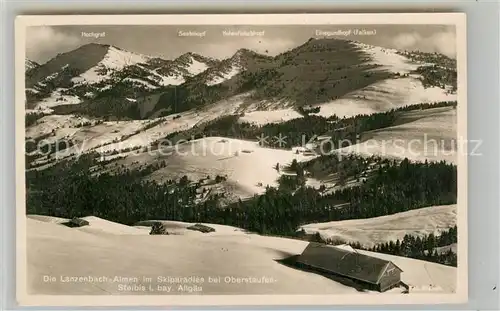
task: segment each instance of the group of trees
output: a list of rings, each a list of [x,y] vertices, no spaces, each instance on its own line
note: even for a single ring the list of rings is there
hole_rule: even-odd
[[[259,141],[263,146],[268,147],[287,149],[297,146],[302,146],[319,135],[328,136],[329,144],[325,144],[323,151],[327,152],[351,144],[356,144],[359,139],[359,135],[368,131],[393,126],[403,112],[407,111],[443,107],[456,106],[456,101],[445,102],[426,103],[401,107],[385,112],[376,113],[369,115],[364,114],[351,117],[338,118],[334,115],[327,118],[320,116],[307,114],[303,117],[290,120],[280,123],[272,123],[259,126],[249,123],[239,121],[239,115],[223,116],[214,120],[201,124],[189,130],[170,134],[166,138],[174,143],[182,139],[187,140],[201,138],[205,136],[214,136],[229,137],[241,139],[257,140],[257,137],[263,137],[267,139]],[[281,141],[279,137],[287,137]]]
[[[38,67],[28,72],[25,79],[27,88],[32,88],[36,89],[36,92],[32,92],[26,89],[26,97],[29,108],[35,103],[50,96],[52,92],[59,88],[69,88],[73,87],[74,83],[72,80],[73,77],[78,76],[81,72],[77,69],[70,66],[66,66],[48,76],[44,66]]]
[[[296,229],[305,224],[329,221],[377,217],[429,206],[457,203],[457,167],[444,162],[413,163],[406,159],[399,161],[373,157],[325,155],[303,163],[295,161],[283,169],[276,165],[279,172],[278,187],[266,187],[264,193],[225,205],[224,193],[211,192],[200,201],[198,190],[209,183],[191,181],[187,176],[159,183],[152,180],[151,174],[168,166],[166,161],[134,168],[109,161],[98,161],[99,154],[81,155],[77,160],[63,161],[43,170],[31,170],[26,172],[27,213],[71,218],[91,215],[130,225],[145,219],[163,219],[231,225],[262,234],[296,236]],[[341,141],[355,143],[364,132],[395,125],[403,111],[450,106],[457,106],[455,101],[401,107],[385,112],[346,118],[315,116],[320,108],[297,108],[304,117],[284,122],[259,126],[239,121],[239,115],[224,116],[186,131],[171,134],[167,138],[172,141],[210,136],[220,136],[254,140],[258,137],[268,137],[261,144],[267,147],[286,148],[301,146],[319,135],[330,137],[330,151],[344,146]],[[353,56],[352,46],[339,41],[338,59],[329,59],[327,69],[318,66],[316,59],[330,53],[329,41],[311,41],[312,43],[277,56],[283,66],[298,66],[303,72],[273,69],[257,70],[240,76],[241,88],[259,87],[268,96],[286,95],[297,102],[312,103],[339,95],[383,77],[377,74],[368,74],[361,55]],[[211,86],[188,83],[179,86],[161,88],[155,110],[164,109],[170,113],[195,109],[220,99],[234,91],[225,84]],[[432,235],[421,237],[406,236],[403,240],[374,246],[369,250],[456,265],[456,257],[451,251],[440,255],[435,248],[456,242],[456,227],[438,237]],[[118,83],[112,88],[96,95],[95,100],[79,105],[55,106],[56,113],[81,113],[139,119],[144,117],[136,103],[123,101],[123,95],[130,91],[131,83]],[[455,82],[452,71],[435,66],[416,69],[424,77],[425,85],[442,85]],[[359,181],[350,187],[339,187],[327,193],[324,188],[317,189],[307,186],[307,173],[318,179],[333,175],[340,184],[349,179]],[[33,125],[44,114],[26,114],[26,126]],[[225,182],[227,177],[216,175],[215,183]],[[57,140],[47,151],[60,148]],[[159,124],[162,119],[148,124],[146,128]],[[274,138],[282,136],[287,137],[283,142]]]
[[[28,127],[35,124],[37,120],[41,119],[42,118],[47,115],[48,114],[46,114],[42,112],[32,112],[25,114],[25,127]]]
[[[321,112],[320,111],[320,106],[312,107],[303,107],[301,106],[297,108],[297,111],[301,114],[305,116],[310,115],[308,114],[313,114]]]
[[[317,222],[375,217],[433,205],[451,204],[456,203],[456,166],[444,163],[410,163],[407,159],[400,163],[392,162],[385,166],[380,166],[372,177],[365,183],[326,194],[303,183],[293,181],[294,176],[290,176],[291,180],[280,180],[281,185],[277,188],[267,187],[264,193],[244,201],[240,200],[222,208],[221,203],[222,194],[213,194],[200,203],[196,199],[196,191],[201,185],[184,177],[177,181],[168,181],[162,184],[150,181],[147,177],[159,168],[147,166],[140,169],[130,170],[124,166],[112,173],[102,172],[105,165],[89,157],[82,157],[74,163],[63,162],[41,171],[27,171],[27,201],[28,213],[43,214],[69,218],[93,215],[126,224],[132,224],[143,219],[164,219],[225,224],[240,227],[263,234],[275,234],[293,236],[300,225]],[[339,204],[343,204],[343,208],[338,208]]]
[[[349,244],[354,248],[394,255],[412,258],[434,262],[452,266],[457,266],[457,255],[451,248],[452,244],[457,243],[457,225],[443,232],[436,236],[432,233],[423,237],[406,234],[401,242],[398,238],[398,240],[385,243],[377,244],[372,247],[368,248],[363,247],[359,242]],[[449,250],[439,251],[438,248],[450,246]]]
[[[424,87],[435,87],[446,88],[447,86],[451,87],[450,91],[454,93],[457,89],[457,64],[456,60],[439,53],[432,53],[416,51],[404,51],[398,53],[410,59],[411,60],[423,64],[413,72],[420,75]]]
[[[115,174],[99,172],[105,167],[106,163],[99,163],[97,154],[82,155],[77,161],[63,161],[44,170],[35,170],[26,172],[27,182],[27,213],[50,215],[69,218],[91,215],[130,225],[140,220],[149,219],[188,219],[194,217],[188,214],[189,207],[193,207],[194,212],[197,186],[185,178],[178,181],[169,180],[162,184],[147,180],[146,176],[164,166],[163,162],[138,169],[132,170],[124,166],[117,168]]]
[[[451,58],[443,54],[439,53],[433,53],[417,51],[402,51],[398,53],[416,62],[425,63],[430,63],[438,65],[447,68],[456,70],[457,66],[456,59]]]
[[[414,71],[422,76],[421,80],[424,87],[434,87],[432,86],[443,88],[450,87],[451,92],[455,92],[457,89],[457,74],[456,70],[453,70],[436,65],[431,66],[420,66]]]

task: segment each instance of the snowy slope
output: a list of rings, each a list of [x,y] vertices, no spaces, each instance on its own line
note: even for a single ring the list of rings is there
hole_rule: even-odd
[[[123,164],[131,168],[146,163],[150,164],[160,161],[166,161],[168,166],[153,173],[152,178],[160,182],[169,179],[176,179],[186,175],[192,180],[199,180],[209,175],[213,177],[217,175],[227,176],[227,181],[223,183],[228,187],[228,191],[236,194],[241,197],[245,197],[264,192],[266,185],[276,186],[280,173],[274,168],[278,162],[282,166],[290,164],[293,159],[301,160],[310,158],[300,153],[298,154],[290,150],[284,150],[260,147],[256,142],[219,137],[209,137],[195,140],[168,148],[163,148],[154,154],[147,152],[131,156],[117,161],[118,165]]]
[[[410,72],[416,69],[420,66],[425,65],[410,61],[409,59],[404,56],[400,55],[397,50],[374,46],[358,42],[354,42],[355,46],[356,46],[363,52],[370,56],[372,60],[367,64],[379,65],[383,65],[377,70],[386,70],[395,73],[405,74]]]
[[[454,243],[449,245],[435,248],[435,249],[438,254],[444,254],[451,250],[453,253],[457,253],[457,249],[458,245],[457,243]]]
[[[316,105],[320,107],[320,112],[316,114],[326,117],[336,114],[339,117],[351,117],[360,114],[369,114],[387,111],[395,108],[422,103],[429,103],[445,101],[457,101],[457,94],[449,94],[446,90],[436,87],[424,88],[420,80],[415,77],[410,76],[405,78],[391,79],[384,80],[348,94],[341,98],[325,103]]]
[[[173,85],[179,85],[185,82],[185,80],[181,75],[177,75],[163,76],[158,74],[156,70],[154,70],[152,71],[153,75],[161,77],[160,78],[160,85],[164,86]]]
[[[217,236],[222,236],[243,235],[248,234],[245,230],[236,227],[216,224],[210,224],[200,223],[209,227],[215,229],[215,232],[203,233],[199,231],[187,229],[189,227],[195,225],[195,223],[190,223],[178,221],[156,220],[149,220],[147,221],[140,221],[133,226],[136,228],[149,228],[155,223],[162,223],[168,233],[174,235],[194,235]]]
[[[318,115],[328,117],[334,114],[340,117],[350,117],[359,114],[368,114],[385,111],[403,106],[424,103],[428,103],[446,101],[457,101],[456,93],[450,93],[448,89],[444,89],[437,87],[430,87],[424,88],[419,75],[410,73],[419,67],[432,64],[417,63],[400,54],[394,49],[389,49],[365,44],[357,42],[353,42],[360,50],[367,55],[370,59],[366,64],[377,65],[376,72],[381,70],[400,74],[400,77],[396,77],[380,81],[358,90],[349,93],[339,99],[323,103],[318,105],[321,109]]]
[[[189,73],[189,74],[193,76],[199,74],[203,72],[207,69],[209,68],[206,63],[201,62],[191,57],[191,61],[189,65],[186,69]]]
[[[353,41],[351,42],[364,54],[369,59],[365,61],[365,65],[376,65],[375,71],[383,71],[398,74],[388,79],[381,80],[360,89],[355,90],[345,95],[340,98],[318,104],[314,107],[320,107],[320,111],[318,115],[329,117],[335,114],[339,117],[351,117],[360,114],[368,114],[385,111],[403,106],[416,104],[458,100],[456,94],[449,91],[451,87],[443,89],[438,87],[424,87],[421,81],[422,76],[411,73],[419,67],[433,64],[422,63],[416,62],[400,54],[397,50],[374,46]]]
[[[288,267],[277,262],[276,260],[300,254],[308,244],[304,241],[231,232],[217,235],[183,235],[153,236],[141,234],[109,234],[97,231],[88,232],[83,228],[69,228],[53,223],[27,219],[28,293],[33,294],[166,294],[189,294],[182,291],[176,286],[169,292],[157,292],[157,276],[184,277],[196,276],[204,279],[204,283],[190,282],[189,285],[198,285],[202,290],[193,294],[362,294],[351,287],[345,286],[319,275]],[[404,270],[401,279],[413,288],[423,290],[438,290],[451,292],[455,289],[456,268],[410,259],[379,254],[371,254],[378,257],[388,257]],[[113,282],[78,282],[64,283],[59,280],[59,276],[107,276],[111,278],[115,276],[138,278],[136,285],[141,285],[143,276],[152,278],[153,291],[134,292],[129,289],[120,291],[119,285],[134,285],[124,280]],[[208,278],[217,276],[265,278],[272,281],[265,284],[233,284],[225,282],[215,283],[207,282]],[[58,280],[54,282],[43,282],[43,275],[57,276]],[[383,294],[391,295],[392,291]]]
[[[91,283],[87,282],[75,283],[43,283],[42,275],[67,276],[105,276],[151,277],[154,281],[152,285],[156,288],[158,276],[184,277],[195,276],[206,278],[203,284],[190,283],[189,285],[202,285],[203,294],[237,294],[304,293],[304,289],[316,294],[337,293],[356,293],[353,289],[331,281],[321,276],[291,269],[274,261],[290,254],[300,253],[305,247],[304,242],[273,238],[268,242],[261,246],[262,238],[254,235],[225,236],[185,235],[154,236],[146,235],[116,235],[94,232],[86,232],[82,229],[72,229],[59,225],[28,219],[28,292],[39,294],[100,294],[104,293],[137,294],[184,294],[175,289],[169,293],[165,292],[150,291],[143,293],[128,291],[120,291],[118,286],[128,284],[124,282]],[[275,279],[271,284],[249,284],[207,283],[209,276],[251,277]]]
[[[457,269],[454,267],[413,259],[379,253],[358,250],[358,252],[383,259],[391,261],[403,270],[401,277],[402,281],[409,285],[409,291],[416,294],[423,293],[441,293],[443,292],[448,293],[456,291],[457,275]]]
[[[369,132],[362,135],[362,142],[337,150],[342,153],[355,153],[369,156],[372,155],[377,155],[394,158],[407,158],[414,161],[439,161],[444,160],[450,163],[456,163],[457,159],[457,152],[463,152],[462,147],[458,144],[457,131],[457,111],[452,107],[445,107],[443,108],[437,108],[405,112],[403,117],[402,124]]]
[[[262,59],[263,55],[258,54],[252,51],[245,49],[239,49],[234,55],[229,58],[222,61],[220,63],[206,71],[206,75],[203,76],[202,82],[210,86],[219,84],[229,80],[243,71],[249,68],[250,64],[254,63],[258,59]]]
[[[132,148],[140,146],[147,146],[168,135],[175,132],[186,131],[201,123],[210,121],[224,115],[229,115],[237,113],[247,98],[248,94],[240,94],[204,107],[204,109],[195,111],[192,110],[168,116],[167,120],[134,135],[120,142],[103,146],[99,150],[103,152],[115,150],[121,150],[127,148]],[[156,123],[157,118],[150,121]]]
[[[173,60],[168,60],[130,52],[114,46],[95,44],[87,44],[67,53],[58,55],[45,64],[38,66],[30,62],[26,62],[27,67],[34,67],[36,72],[26,77],[26,82],[28,86],[27,92],[30,105],[40,109],[46,107],[51,107],[66,104],[78,103],[82,101],[81,96],[89,98],[101,91],[112,89],[119,84],[125,82],[132,82],[131,91],[137,90],[142,91],[155,90],[162,86],[179,85],[185,82],[187,78],[200,74],[217,62],[214,60],[190,53],[181,56]],[[55,100],[63,90],[71,96],[71,100]]]
[[[25,134],[27,138],[35,138],[47,135],[53,133],[55,137],[65,137],[69,133],[73,133],[78,131],[80,125],[84,123],[91,122],[91,120],[84,117],[77,116],[73,115],[48,115],[36,121],[36,123],[25,130]]]
[[[61,139],[70,139],[74,145],[55,154],[55,157],[60,159],[70,155],[95,150],[102,153],[140,147],[145,147],[158,140],[174,132],[187,130],[202,122],[206,122],[221,116],[236,113],[249,94],[241,94],[208,106],[202,111],[189,111],[176,115],[148,120],[113,121],[105,122],[99,122],[82,117],[71,115],[49,115],[40,119],[33,125],[25,129],[26,137],[35,138],[50,134],[50,137],[46,138],[48,142],[54,142]],[[84,124],[92,124],[92,126],[81,126]],[[173,116],[181,116],[174,120]]]
[[[294,109],[279,109],[277,110],[266,110],[245,112],[243,116],[239,118],[239,122],[244,122],[251,123],[257,125],[263,125],[271,123],[276,123],[285,122],[294,119],[304,117]]]
[[[347,243],[352,242],[357,242],[366,247],[371,247],[375,244],[384,243],[403,239],[406,234],[417,236],[423,236],[431,234],[439,234],[440,231],[445,231],[456,225],[457,217],[456,212],[456,204],[451,205],[434,206],[373,218],[315,223],[302,226],[299,230],[303,228],[307,234],[314,234],[318,232],[324,240],[339,240]]]
[[[239,73],[242,69],[242,67],[238,65],[231,65],[231,66],[223,71],[221,71],[210,80],[209,80],[205,83],[210,86],[222,83],[223,82],[230,79]]]
[[[43,99],[36,104],[34,110],[43,111],[53,111],[50,108],[60,105],[72,105],[81,103],[82,101],[78,96],[70,95],[64,95],[60,93],[64,90],[59,88],[51,93],[49,97]]]
[[[30,70],[39,67],[37,66],[41,66],[39,64],[31,60],[27,59],[25,59],[25,70],[26,72]]]
[[[149,230],[145,230],[109,221],[98,217],[93,216],[83,217],[81,219],[88,221],[89,225],[78,229],[84,232],[95,233],[101,233],[119,235],[135,235],[133,234],[145,235],[149,234]]]

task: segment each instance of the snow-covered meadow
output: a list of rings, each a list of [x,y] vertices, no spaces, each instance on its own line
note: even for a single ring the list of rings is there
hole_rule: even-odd
[[[69,228],[48,217],[27,216],[28,294],[88,294],[106,295],[117,294],[133,295],[236,294],[361,294],[357,290],[317,274],[307,272],[281,264],[279,260],[300,254],[308,244],[304,241],[259,235],[244,232],[236,228],[215,225],[216,232],[204,234],[189,233],[184,223],[170,224],[170,228],[177,227],[177,235],[148,235],[147,228],[125,226],[94,217],[86,217],[90,225],[79,228]],[[410,286],[410,291],[421,292],[455,292],[456,268],[418,260],[375,253],[368,253],[373,256],[391,260],[403,270],[402,280]],[[188,287],[179,288],[179,284],[158,284],[159,277],[194,277],[199,279],[187,283]],[[116,276],[123,278],[113,282],[72,282],[64,277],[81,276],[106,277],[112,280]],[[253,278],[268,281],[264,283],[233,282],[233,278]],[[56,277],[56,281],[44,283],[44,276]],[[147,286],[144,291],[136,291],[131,285]],[[158,285],[173,286],[168,290],[158,291]],[[209,277],[214,278],[221,277],[221,282],[208,282]],[[149,284],[143,281],[144,276],[154,281]],[[397,291],[387,291],[385,295],[400,293]]]

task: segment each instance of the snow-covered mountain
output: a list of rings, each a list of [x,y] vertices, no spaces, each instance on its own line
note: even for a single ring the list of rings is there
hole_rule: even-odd
[[[27,59],[25,59],[25,72],[27,72],[40,66],[37,62]]]
[[[27,218],[28,270],[31,280],[42,274],[84,275],[90,266],[97,275],[127,275],[132,265],[134,274],[152,277],[162,271],[206,277],[213,275],[241,276],[264,275],[280,280],[265,287],[217,283],[204,287],[204,294],[291,294],[328,294],[357,293],[357,289],[322,276],[291,268],[277,261],[302,253],[310,238],[371,246],[413,236],[436,234],[457,224],[456,191],[456,162],[458,151],[453,145],[457,138],[456,69],[452,60],[436,54],[403,52],[346,40],[312,39],[273,58],[242,48],[226,59],[217,60],[190,52],[171,60],[139,54],[108,45],[89,44],[59,55],[42,65],[26,61],[26,143],[27,209]],[[454,292],[456,288],[456,267],[379,253],[369,254],[393,262],[404,271],[402,278],[412,292]],[[64,294],[102,292],[117,293],[116,285],[106,283],[100,288],[81,283],[64,288]],[[47,294],[61,293],[61,286],[39,280],[28,283],[31,291]],[[164,225],[170,236],[148,235],[152,218]],[[89,225],[72,229],[60,224],[74,217],[82,217]],[[195,223],[206,223],[216,232],[203,233],[186,229]],[[441,243],[437,253],[447,255],[454,245]],[[443,150],[433,154],[432,142],[444,143]],[[451,266],[453,257],[442,259],[433,258]],[[265,235],[283,233],[291,239]],[[218,256],[205,256],[216,251]]]
[[[311,105],[324,107],[322,115],[333,109],[337,115],[342,115],[341,111],[350,110],[362,113],[388,110],[398,106],[434,100],[454,100],[453,76],[457,74],[451,69],[436,67],[432,70],[446,70],[445,74],[441,73],[428,74],[433,65],[432,61],[441,60],[433,55],[419,54],[417,58],[411,54],[346,40],[324,39],[311,39],[301,45],[274,57],[263,55],[247,49],[240,49],[232,56],[223,60],[217,60],[190,52],[170,60],[133,53],[114,46],[98,44],[87,44],[69,52],[60,54],[44,64],[34,68],[26,78],[26,95],[29,108],[50,109],[54,107],[71,104],[73,108],[65,108],[55,113],[82,113],[100,117],[106,115],[136,119],[156,116],[160,114],[181,112],[251,91],[253,99],[269,103],[256,109],[265,110]],[[281,102],[276,105],[271,102]]]
[[[248,49],[239,49],[233,56],[220,62],[220,63],[206,71],[206,73],[200,76],[201,82],[210,86],[219,84],[231,79],[242,71],[258,68],[265,64],[271,64],[273,59],[274,58],[259,54]]]
[[[72,51],[58,55],[43,65],[35,65],[30,63],[32,70],[26,78],[27,95],[28,103],[43,108],[48,108],[61,105],[68,104],[67,96],[75,97],[79,100],[71,100],[72,103],[80,103],[86,100],[95,98],[99,93],[106,91],[115,95],[125,88],[129,91],[145,93],[165,86],[182,84],[189,78],[201,73],[218,62],[215,60],[192,53],[187,53],[174,60],[167,60],[131,52],[112,46],[92,43],[80,47]]]
[[[430,80],[423,68],[433,70],[432,61],[440,60],[439,55],[406,53],[345,40],[323,39],[312,39],[299,46],[274,57],[265,56],[247,49],[240,49],[233,56],[220,61],[194,53],[186,53],[172,60],[133,53],[110,45],[88,44],[69,52],[60,54],[42,65],[26,61],[32,68],[26,78],[28,105],[38,111],[54,115],[40,119],[27,129],[30,137],[44,136],[39,127],[50,126],[55,138],[65,137],[70,127],[75,138],[75,148],[86,142],[84,151],[94,150],[98,145],[108,151],[144,147],[157,139],[176,132],[185,131],[221,116],[239,114],[241,122],[248,122],[258,125],[283,122],[304,117],[295,110],[306,102],[320,110],[311,114],[328,118],[334,114],[340,117],[381,112],[403,106],[429,102],[454,101],[456,96],[451,85],[453,75],[447,80]],[[82,115],[97,124],[94,130],[100,134],[92,138],[85,137],[86,130],[80,127],[80,119],[73,121],[77,125],[62,126],[56,120],[78,118]],[[453,125],[456,111],[449,107],[444,117],[450,126],[445,138],[454,138]],[[426,112],[425,117],[430,117],[430,127],[440,128],[439,123],[432,122],[434,114]],[[102,124],[102,118],[124,120],[118,123]],[[274,171],[266,181],[272,183],[276,177]],[[109,140],[89,143],[88,140],[98,140],[108,136]],[[132,132],[121,132],[127,123]],[[255,190],[255,184],[247,184],[247,188]],[[454,73],[451,68],[445,73]],[[384,131],[374,133],[381,135]]]

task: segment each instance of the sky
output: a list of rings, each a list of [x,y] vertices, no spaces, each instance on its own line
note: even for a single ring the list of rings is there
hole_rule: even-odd
[[[316,31],[350,31],[349,35],[344,34],[330,37],[353,40],[373,45],[404,50],[418,50],[426,52],[438,52],[454,58],[456,51],[455,27],[447,25],[299,25],[246,26],[216,25],[212,26],[196,25],[124,25],[117,26],[107,25],[103,26],[95,25],[73,25],[69,26],[39,26],[27,28],[26,45],[26,54],[27,58],[42,64],[54,57],[59,53],[67,52],[87,43],[93,43],[109,44],[133,52],[168,59],[173,59],[187,52],[192,52],[219,59],[230,57],[240,48],[247,48],[257,52],[273,56],[302,44],[310,38],[324,37]],[[245,36],[224,36],[223,31],[254,31],[260,34],[251,37]],[[180,36],[179,31],[204,32],[204,36]],[[104,33],[102,37],[85,37],[82,33]],[[355,35],[356,29],[361,31]],[[364,35],[360,35],[364,29]]]

